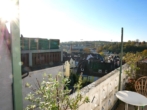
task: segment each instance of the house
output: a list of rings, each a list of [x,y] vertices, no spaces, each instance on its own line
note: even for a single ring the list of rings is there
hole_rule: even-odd
[[[60,64],[62,61],[63,63],[63,49],[61,48],[59,48],[59,39],[49,39],[51,40],[46,39],[34,38],[28,38],[25,37],[21,38],[21,60],[24,67],[29,67],[32,69],[30,70],[39,69],[41,66],[41,70],[42,68],[46,68],[48,66],[52,66]],[[36,41],[37,39],[37,43]]]

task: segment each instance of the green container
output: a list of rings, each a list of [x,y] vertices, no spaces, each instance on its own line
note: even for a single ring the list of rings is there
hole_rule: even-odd
[[[20,42],[21,50],[23,50],[23,38],[20,38]]]
[[[21,46],[22,50],[29,50],[29,38],[22,38],[21,41]]]
[[[59,39],[50,39],[49,42],[49,49],[59,49],[59,43],[60,43]]]
[[[49,43],[48,39],[39,39],[38,46],[39,50],[48,50],[49,48]]]
[[[106,63],[92,62],[87,66],[90,68],[95,72],[96,72],[100,69],[102,70],[105,69],[103,70],[107,69],[106,70],[110,68],[111,66],[106,64]]]
[[[38,39],[36,38],[30,38],[30,50],[38,50]]]

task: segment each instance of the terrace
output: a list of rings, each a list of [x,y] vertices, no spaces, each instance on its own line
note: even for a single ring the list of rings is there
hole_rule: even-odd
[[[41,80],[41,75],[45,73],[49,74],[52,72],[54,76],[55,74],[59,72],[69,72],[64,74],[69,74],[70,71],[69,66],[65,68],[61,67],[49,68],[38,71],[30,72],[28,77],[23,78],[25,79],[20,78],[22,77],[20,73],[21,73],[20,54],[20,38],[19,21],[15,21],[18,23],[12,22],[11,25],[11,35],[4,35],[6,34],[4,30],[6,29],[7,30],[5,26],[5,22],[1,21],[0,22],[0,30],[1,28],[0,35],[0,71],[1,69],[0,77],[1,81],[0,79],[2,85],[0,85],[1,89],[0,98],[5,100],[0,100],[0,106],[1,106],[3,110],[7,110],[13,108],[16,110],[21,110],[27,106],[28,102],[24,101],[24,98],[30,91],[25,88],[25,83],[27,82],[31,83],[35,85],[34,81],[37,79]],[[83,96],[88,96],[90,100],[90,102],[82,105],[80,106],[79,110],[109,110],[113,109],[114,110],[116,109],[118,100],[115,95],[118,90],[123,90],[128,79],[128,77],[125,73],[125,70],[129,69],[129,66],[126,64],[118,68],[104,76],[100,78],[92,83],[81,89]],[[7,42],[6,40],[10,39],[11,36],[11,54],[9,48],[10,44],[6,44]],[[120,103],[117,109],[117,110],[121,110],[124,106],[123,103]],[[131,110],[132,106],[131,105],[129,110]],[[3,69],[6,67],[7,65],[7,69]],[[9,57],[12,56],[12,59]],[[72,94],[74,96],[75,94],[76,93]],[[7,106],[3,105],[7,104]]]
[[[130,70],[130,66],[128,64],[124,64],[122,67],[122,72],[120,82],[120,88],[119,90],[119,85],[120,71],[121,67],[114,70],[102,77],[99,77],[98,80],[97,80],[83,88],[81,91],[84,96],[88,96],[90,99],[90,103],[83,105],[78,109],[84,110],[82,109],[87,110],[87,109],[96,110],[112,110],[110,109],[117,110],[124,110],[125,108],[125,103],[121,101],[118,101],[118,100],[115,95],[116,93],[117,92],[121,90],[126,90],[135,91],[131,89],[133,88],[132,87],[130,88],[127,87],[126,83],[130,83],[128,82],[130,78],[129,78],[130,76],[126,74],[126,70]],[[137,73],[134,74],[138,75],[136,80],[140,78],[142,76],[146,76],[146,68],[147,64],[143,62],[147,59],[143,60],[141,60],[137,62],[137,67],[141,68],[135,72]],[[69,76],[70,72],[69,73],[70,67],[75,67],[74,64],[75,64],[73,60],[71,60],[69,65],[68,62],[65,63],[64,68],[64,74],[66,74],[66,76]],[[128,105],[128,110],[133,110],[137,108],[137,106]],[[147,106],[144,107],[142,106],[138,108],[140,109],[147,110]],[[134,86],[134,84],[130,84],[133,86]],[[92,76],[87,76],[89,77],[93,76],[91,75]],[[135,56],[134,59],[136,58]],[[72,69],[71,71],[73,72]],[[73,95],[76,93],[72,94]]]
[[[119,86],[119,80],[120,68],[118,68],[113,71],[102,77],[92,83],[81,89],[81,91],[84,96],[88,96],[90,100],[90,102],[81,106],[80,106],[79,110],[116,110],[124,110],[125,106],[125,104],[117,99],[115,95],[118,90]],[[40,82],[42,78],[41,77],[43,73],[47,73],[48,74],[52,73],[55,76],[57,72],[62,72],[67,75],[71,74],[69,73],[70,69],[69,65],[71,64],[67,64],[67,61],[64,66],[64,67],[62,66],[51,68],[41,70],[32,72],[30,72],[30,76],[23,79],[23,85],[22,83],[23,91],[23,107],[25,108],[27,104],[30,104],[24,100],[24,96],[25,97],[27,93],[32,92],[25,88],[25,83],[28,82],[29,82],[34,85],[35,83],[36,78],[40,80]],[[121,86],[120,90],[126,89],[125,88],[125,84],[128,80],[128,76],[125,74],[125,70],[126,70],[130,67],[126,64],[122,66],[122,73],[121,82]],[[134,110],[135,108],[134,106],[130,105],[129,106],[129,110]],[[144,107],[144,110],[146,110],[147,108],[147,107]],[[71,95],[72,96],[76,95],[75,94],[75,93]],[[71,66],[73,66],[72,64]],[[140,108],[141,110],[141,107]]]
[[[79,110],[91,110],[89,109],[96,110],[112,110],[110,109],[116,110],[114,109],[120,110],[124,108],[124,104],[122,103],[119,104],[118,108],[117,108],[118,102],[117,104],[118,100],[115,95],[119,88],[120,68],[118,68],[113,71],[95,81],[82,89],[81,91],[84,96],[88,96],[90,100],[90,102],[81,106],[80,106]],[[22,103],[22,106],[19,105],[19,107],[21,107],[18,109],[15,108],[15,110],[19,110],[21,108],[25,108],[29,102],[25,102],[24,97],[30,92],[25,86],[26,82],[33,83],[31,84],[35,85],[36,78],[39,79],[40,82],[42,78],[41,79],[42,74],[46,73],[48,74],[52,73],[54,76],[59,72],[63,72],[66,74],[70,74],[70,66],[64,65],[64,69],[63,66],[62,66],[51,68],[49,68],[37,71],[31,72],[30,71],[29,76],[21,80],[21,77],[20,79],[22,82],[22,96],[21,96],[18,98],[22,99],[20,98],[22,97],[23,101],[18,102],[14,101],[15,102],[9,101],[5,102],[10,106],[6,106],[8,107],[13,106],[12,103],[18,104]],[[123,90],[125,87],[125,82],[127,82],[128,78],[129,77],[125,74],[125,70],[126,70],[129,68],[127,64],[126,64],[122,66],[122,71],[120,82],[121,82],[120,90]],[[3,44],[3,48],[0,53],[4,53],[0,55],[3,58],[9,59],[8,53],[6,51],[6,46],[7,45]],[[10,98],[11,94],[6,92],[4,93],[8,95],[4,97],[8,100],[9,99],[13,100]],[[10,71],[11,69],[11,66],[10,69],[5,70],[0,69],[4,72],[1,72],[5,75],[7,75],[7,70],[8,70]],[[7,88],[8,90],[6,91],[12,91],[11,86],[8,86]],[[8,60],[6,63],[12,66],[11,64],[11,60]],[[129,110],[133,109],[133,106],[129,106]],[[21,89],[21,86],[20,86],[17,91],[18,93]],[[2,99],[0,102],[0,103],[2,107]],[[2,69],[4,65],[1,65],[0,67],[2,67]],[[16,96],[17,98],[18,96],[18,94],[17,93]],[[0,61],[4,62],[3,60]],[[6,109],[3,110],[7,110],[7,107]],[[19,68],[18,65],[17,68]],[[145,110],[147,108],[143,109]],[[18,84],[17,82],[16,85]],[[13,71],[12,73],[14,73]]]
[[[119,78],[120,68],[118,68],[113,71],[102,77],[90,84],[83,88],[82,89],[81,91],[84,96],[88,96],[90,99],[90,103],[82,105],[79,109],[80,110],[102,110],[100,109],[105,110],[111,110],[115,105],[117,101],[117,99],[115,95],[115,94],[118,90],[119,86]],[[128,77],[127,76],[125,73],[125,70],[129,68],[128,67],[126,63],[125,65],[122,66],[122,70],[121,85],[121,89],[119,90],[123,90],[125,86],[125,82],[126,82]],[[69,68],[67,62],[64,64],[66,64],[64,68],[65,68],[65,74],[67,75],[71,74],[69,72]]]
[[[100,110],[102,109],[107,110],[111,110],[114,106],[118,100],[115,95],[115,94],[118,90],[119,86],[119,68],[118,68],[101,78],[100,78],[96,81],[83,88],[82,89],[81,91],[84,96],[88,96],[90,100],[90,103],[85,104],[81,106],[80,106],[79,110],[89,110],[91,109],[96,110]],[[23,95],[23,108],[25,108],[27,104],[29,104],[28,102],[24,100],[25,96],[30,92],[32,91],[30,90],[28,90],[25,86],[26,83],[28,82],[33,85],[35,85],[36,77],[40,82],[42,78],[41,79],[42,74],[47,73],[47,74],[52,73],[54,74],[52,75],[56,75],[56,73],[61,72],[63,72],[63,68],[64,67],[60,66],[58,67],[57,67],[46,69],[41,70],[32,72],[29,73],[31,74],[27,77],[23,79],[22,87],[23,87],[22,91]],[[124,72],[128,67],[127,65],[123,65],[122,69],[121,86],[121,90],[124,89],[125,83],[127,80],[127,76]],[[73,93],[72,95],[74,95]]]
[[[124,110],[125,106],[125,104],[117,99],[115,95],[119,90],[119,81],[120,81],[120,90],[124,90],[125,88],[125,83],[128,82],[128,75],[126,74],[126,70],[130,69],[129,68],[128,64],[124,64],[122,67],[122,70],[121,79],[119,80],[120,76],[120,67],[114,70],[102,77],[90,84],[81,89],[81,93],[82,93],[84,97],[88,96],[90,100],[90,102],[82,105],[80,106],[79,110]],[[37,71],[31,72],[30,73],[29,77],[24,78],[23,81],[22,88],[23,86],[23,108],[24,108],[29,104],[28,102],[24,100],[25,96],[30,92],[32,92],[27,89],[26,90],[25,84],[28,82],[32,84],[33,85],[35,85],[36,78],[39,79],[40,82],[42,78],[41,77],[43,73],[47,73],[48,74],[53,73],[51,74],[55,76],[59,72],[65,73],[63,74],[66,76],[70,76],[70,71],[74,72],[74,71],[69,69],[72,67],[75,67],[74,62],[73,60],[69,62],[71,63],[65,62],[64,66],[55,67],[53,68],[49,68]],[[129,106],[129,110],[134,110],[135,108],[134,106],[130,105]],[[144,64],[138,62],[137,66],[138,65],[140,66]],[[73,93],[71,96],[75,97],[73,96],[77,93]],[[147,108],[147,107],[144,107],[144,110],[146,110]],[[140,109],[142,108],[141,106]],[[144,65],[146,65],[145,63]],[[142,71],[141,69],[140,71]]]

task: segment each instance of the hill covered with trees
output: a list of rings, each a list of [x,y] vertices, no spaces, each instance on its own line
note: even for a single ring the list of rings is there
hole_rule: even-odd
[[[118,53],[116,54],[120,53],[121,46],[121,42],[117,42],[101,41],[83,41],[79,42],[76,41],[72,42],[62,42],[61,45],[64,49],[64,47],[66,48],[70,48],[72,45],[73,49],[74,47],[78,47],[83,46],[84,51],[85,50],[89,48],[94,48],[96,49],[98,53],[105,51],[108,51],[114,53]],[[147,42],[145,41],[139,42],[138,38],[136,41],[132,41],[130,40],[127,42],[123,42],[123,52],[125,53],[130,52],[134,53],[138,52],[142,52],[143,50],[147,49]]]
[[[147,42],[143,41],[143,42],[130,41],[130,39],[128,42],[124,42],[123,45],[123,50],[125,53],[130,52],[134,53],[138,52],[142,52],[143,50],[147,49]],[[121,48],[121,43],[119,42],[113,42],[107,45],[104,45],[97,48],[97,51],[98,53],[104,51],[102,50],[106,50],[113,53],[119,53]]]

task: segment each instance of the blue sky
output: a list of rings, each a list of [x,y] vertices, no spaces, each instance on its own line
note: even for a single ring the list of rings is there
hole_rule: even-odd
[[[121,27],[124,27],[124,41],[140,39],[138,40],[142,41],[146,41],[147,33],[147,0],[20,0],[20,5],[21,13],[20,20],[21,32],[24,36],[29,37],[52,38],[57,38],[63,41],[79,41],[82,39],[91,41],[95,40],[116,41],[120,41],[121,37],[120,38],[121,32]]]

